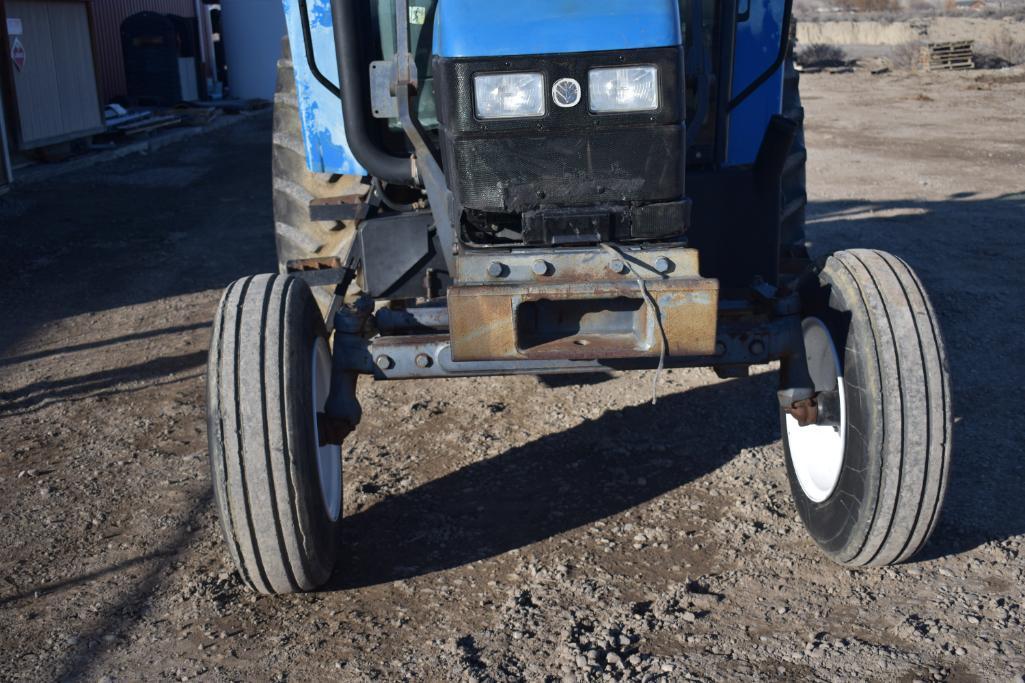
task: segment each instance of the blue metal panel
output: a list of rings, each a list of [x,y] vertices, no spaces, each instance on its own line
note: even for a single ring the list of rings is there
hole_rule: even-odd
[[[783,20],[784,3],[780,0],[740,0],[741,9],[750,1],[750,14],[747,20],[737,24],[731,97],[736,97],[772,65],[779,53]],[[729,136],[726,161],[728,165],[752,164],[757,154],[770,118],[781,111],[783,71],[781,66],[772,76],[731,112],[729,124]]]
[[[301,20],[297,0],[283,0],[294,69],[298,104],[302,126],[302,136],[309,168],[315,172],[361,175],[367,173],[352,155],[345,137],[341,102],[313,77],[305,55]],[[337,68],[329,0],[308,0],[312,36],[317,65],[328,79],[337,84]]]
[[[504,0],[438,0],[435,53],[443,57],[479,57],[569,53],[673,46],[682,43],[678,0]]]

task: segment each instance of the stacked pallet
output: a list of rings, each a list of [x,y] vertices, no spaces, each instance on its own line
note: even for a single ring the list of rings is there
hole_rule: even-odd
[[[920,68],[927,71],[944,70],[965,70],[974,68],[973,53],[973,41],[962,41],[927,44],[921,48],[919,63]]]

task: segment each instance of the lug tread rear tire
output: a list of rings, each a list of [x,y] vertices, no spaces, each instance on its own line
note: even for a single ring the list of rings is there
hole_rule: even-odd
[[[807,199],[806,178],[807,153],[804,128],[805,112],[801,102],[800,87],[800,73],[795,69],[792,52],[784,64],[784,76],[782,100],[782,115],[799,125],[797,132],[784,167],[781,183],[782,188],[781,247],[785,252],[804,248]]]
[[[302,126],[298,104],[295,77],[287,36],[282,41],[282,57],[277,64],[277,84],[274,100],[272,162],[273,176],[273,201],[278,268],[284,274],[288,261],[318,257],[344,256],[351,244],[355,234],[355,225],[350,221],[312,221],[309,216],[310,200],[339,196],[360,191],[362,178],[358,176],[311,172],[307,166],[306,153],[301,133]],[[333,297],[333,288],[321,287],[314,291],[323,312],[327,310]]]

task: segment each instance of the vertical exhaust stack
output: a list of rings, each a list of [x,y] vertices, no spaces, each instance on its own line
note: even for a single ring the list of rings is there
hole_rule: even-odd
[[[373,141],[370,135],[367,113],[367,101],[365,82],[368,78],[368,63],[362,59],[363,53],[357,22],[359,14],[354,0],[331,0],[332,16],[346,139],[350,150],[357,161],[373,176],[390,183],[416,185],[412,157],[393,156]]]

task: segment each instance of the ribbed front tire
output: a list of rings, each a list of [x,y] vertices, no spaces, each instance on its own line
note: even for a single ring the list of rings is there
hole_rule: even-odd
[[[810,319],[823,322],[837,352],[840,376],[845,392],[844,451],[838,477],[826,491],[804,484],[795,467],[828,453],[793,452],[800,442],[793,434],[794,423],[784,416],[783,430],[787,469],[795,504],[808,531],[831,559],[850,567],[889,565],[907,560],[922,548],[936,525],[946,489],[950,465],[953,424],[947,361],[935,314],[919,279],[904,261],[888,253],[871,250],[852,250],[833,253],[821,270],[818,286],[802,296]]]
[[[232,558],[246,583],[264,595],[313,590],[327,581],[333,571],[338,547],[341,491],[341,449],[320,447],[316,418],[330,381],[330,359],[324,322],[308,286],[296,278],[279,275],[262,275],[239,280],[227,288],[215,318],[208,370],[208,430],[211,476],[223,535]]]

